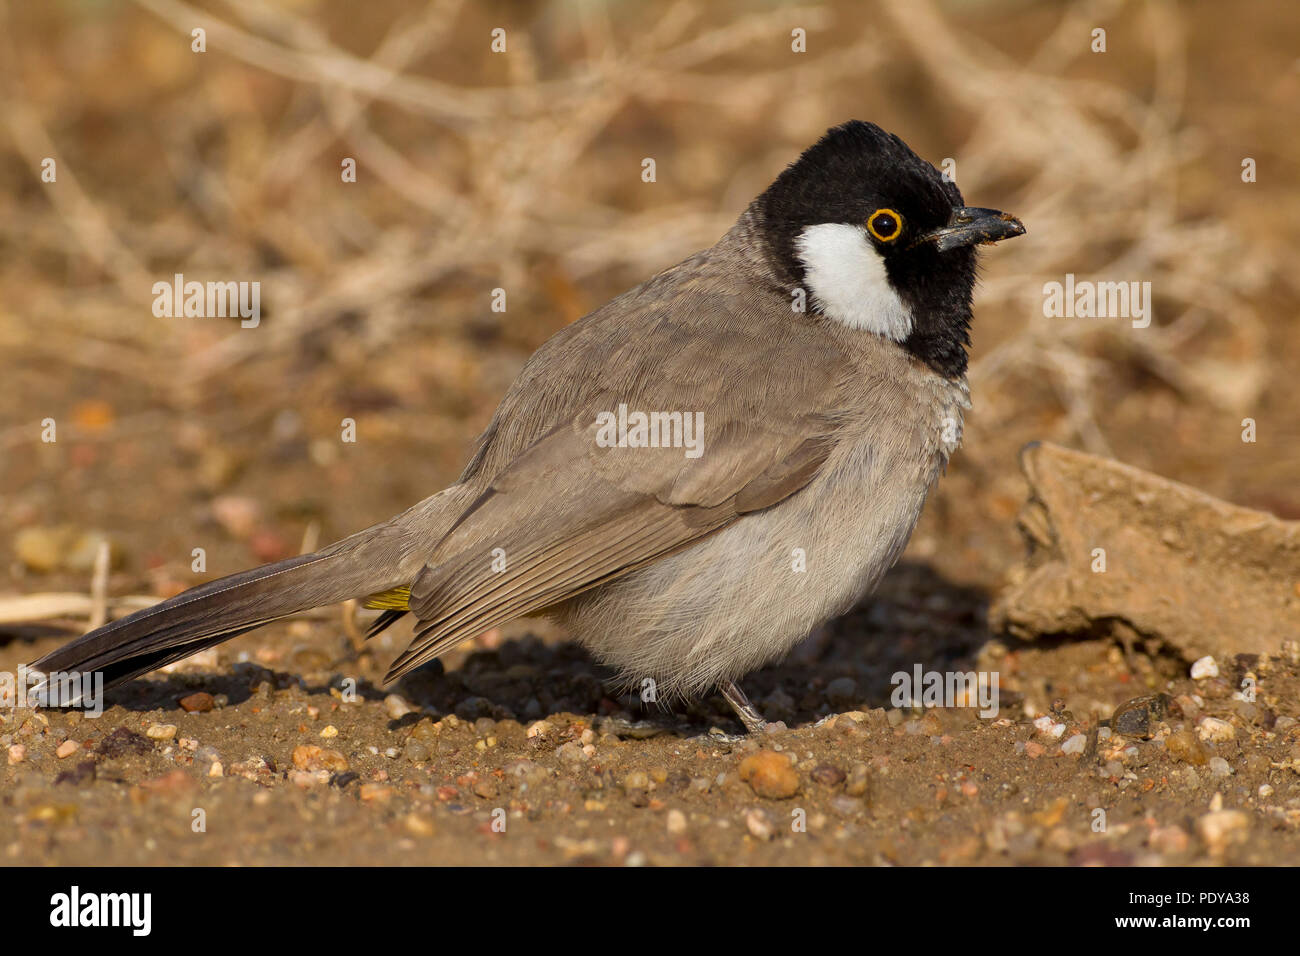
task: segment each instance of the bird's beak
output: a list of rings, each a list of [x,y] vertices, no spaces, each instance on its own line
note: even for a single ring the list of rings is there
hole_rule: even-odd
[[[1026,230],[1022,223],[1012,215],[994,209],[970,207],[961,207],[953,210],[950,220],[945,226],[920,236],[913,245],[931,241],[940,252],[976,244],[996,242],[1025,234]]]

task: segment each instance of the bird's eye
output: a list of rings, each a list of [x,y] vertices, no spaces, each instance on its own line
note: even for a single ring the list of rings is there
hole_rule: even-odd
[[[894,241],[901,234],[902,226],[902,217],[892,209],[882,208],[876,210],[867,221],[867,228],[877,240],[887,243]]]

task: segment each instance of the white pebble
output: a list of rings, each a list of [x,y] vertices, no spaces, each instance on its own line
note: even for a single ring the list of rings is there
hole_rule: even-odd
[[[1065,741],[1061,746],[1062,753],[1072,754],[1083,753],[1085,749],[1087,741],[1086,735],[1082,734],[1075,734]]]
[[[146,730],[146,734],[149,738],[157,740],[167,740],[175,738],[177,731],[177,726],[168,724],[160,724],[154,723]]]
[[[1063,734],[1066,728],[1065,724],[1056,722],[1049,715],[1044,715],[1034,720],[1033,724],[1039,732],[1054,739],[1059,739]]]
[[[1235,738],[1235,728],[1228,722],[1220,719],[1206,716],[1202,718],[1197,727],[1197,733],[1202,739],[1207,741],[1222,742],[1231,740]]]
[[[398,720],[413,711],[408,702],[401,696],[397,694],[391,694],[386,696],[383,703],[388,717],[393,720]]]
[[[745,812],[745,824],[751,835],[760,840],[770,840],[774,835],[774,829],[768,815],[762,809],[754,808]]]
[[[1198,819],[1196,826],[1197,831],[1212,853],[1222,853],[1229,844],[1243,838],[1250,825],[1250,818],[1243,812],[1236,810],[1221,810],[1204,815]]]
[[[1190,675],[1193,680],[1204,680],[1218,677],[1220,673],[1215,659],[1211,656],[1207,655],[1195,661],[1191,666]]]

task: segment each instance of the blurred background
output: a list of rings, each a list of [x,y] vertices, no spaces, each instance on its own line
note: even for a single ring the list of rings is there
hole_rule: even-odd
[[[96,532],[113,541],[112,593],[172,594],[202,579],[325,543],[393,514],[454,480],[510,380],[541,341],[612,296],[714,241],[781,169],[828,127],[854,117],[880,123],[937,165],[950,158],[967,202],[1010,210],[1028,224],[1028,237],[988,251],[977,298],[968,432],[908,552],[956,583],[992,590],[1023,551],[1013,521],[1024,492],[1015,453],[1026,440],[1046,439],[1113,456],[1244,504],[1300,518],[1300,434],[1291,389],[1300,356],[1296,102],[1300,102],[1300,5],[1275,3],[971,0],[822,3],[691,2],[231,0],[9,0],[0,4],[0,557],[14,592],[85,590]],[[1144,330],[1117,319],[1044,319],[1043,284],[1065,277],[1151,282],[1155,320]],[[232,319],[154,317],[152,285],[178,273],[193,281],[260,281],[262,321],[254,330]],[[1244,417],[1258,422],[1258,442],[1240,441]],[[206,574],[191,570],[192,548],[207,549]],[[357,442],[340,442],[342,419],[356,420]],[[40,441],[45,418],[57,421],[57,443]],[[1258,182],[1242,182],[1243,159],[1255,159]],[[507,290],[507,311],[491,311],[494,288]],[[656,182],[642,182],[642,159],[655,159]],[[356,159],[356,183],[341,180],[344,159]],[[505,53],[490,49],[495,28],[505,30]],[[205,30],[206,52],[193,52],[193,29]],[[1095,29],[1105,30],[1106,52],[1093,52]]]

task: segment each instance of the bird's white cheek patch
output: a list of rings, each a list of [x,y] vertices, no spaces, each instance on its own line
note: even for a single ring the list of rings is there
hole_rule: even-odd
[[[825,315],[849,327],[876,333],[896,341],[903,341],[910,333],[913,325],[910,313],[889,282],[884,261],[873,245],[864,227],[843,223],[824,223],[806,227],[796,241],[796,253],[805,267],[806,282],[815,301]]]

